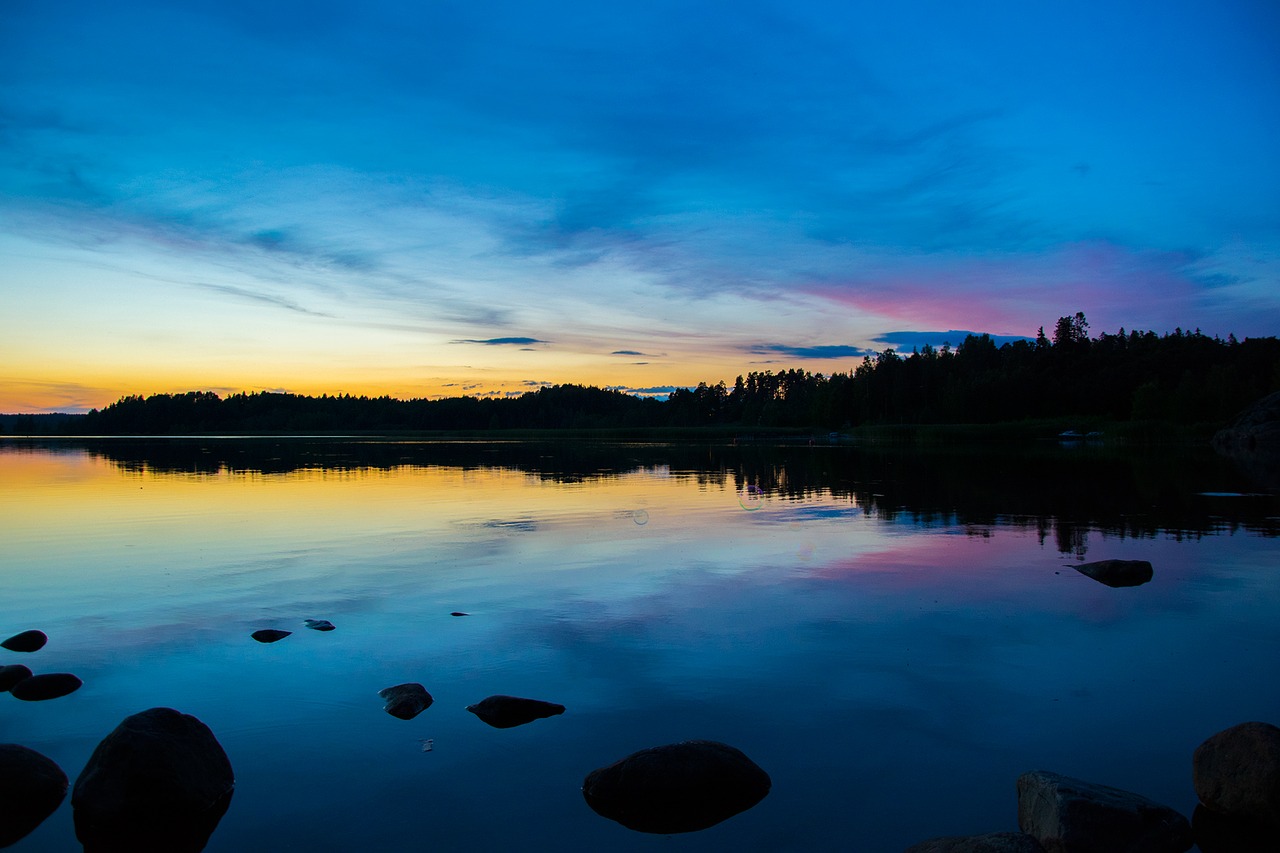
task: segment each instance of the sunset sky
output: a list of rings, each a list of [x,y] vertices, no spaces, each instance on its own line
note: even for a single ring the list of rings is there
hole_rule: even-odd
[[[1093,330],[1194,328],[1242,337],[1280,334],[1280,13],[1274,0],[1006,2],[518,2],[7,2],[0,5],[0,412],[85,411],[131,393],[280,390],[412,397],[519,392],[545,383],[580,382],[650,393],[763,369],[850,370],[870,351],[960,341],[968,331],[1020,337],[1083,310]]]

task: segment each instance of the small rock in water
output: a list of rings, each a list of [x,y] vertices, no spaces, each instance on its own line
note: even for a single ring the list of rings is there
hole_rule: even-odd
[[[449,615],[456,617],[470,616],[470,614],[465,612],[455,611]]]
[[[659,834],[690,832],[705,829],[754,806],[770,792],[771,781],[767,773],[736,748],[715,741],[689,741],[642,750],[605,767],[593,771],[585,778],[582,791],[587,804],[597,813],[635,831]]]
[[[261,643],[274,643],[290,635],[292,632],[276,629],[262,629],[252,633],[252,638]]]
[[[29,677],[12,686],[9,692],[16,698],[26,701],[40,701],[62,697],[78,690],[83,685],[81,679],[71,673],[48,673]]]
[[[420,683],[405,683],[380,690],[378,695],[386,700],[384,709],[387,713],[400,719],[408,720],[414,718],[433,703],[433,698]]]
[[[44,647],[47,642],[47,635],[40,630],[27,630],[13,636],[0,643],[0,647],[17,652],[34,652]]]
[[[330,621],[321,619],[307,619],[304,624],[307,628],[319,631],[331,631],[335,630],[335,626]]]
[[[8,691],[19,682],[32,676],[32,671],[24,665],[17,664],[0,667],[0,692],[4,692]]]
[[[1153,567],[1149,561],[1141,560],[1117,560],[1113,559],[1087,563],[1076,566],[1076,570],[1097,581],[1113,588],[1139,586],[1153,579]]]
[[[496,728],[510,728],[540,719],[562,714],[566,708],[562,705],[538,700],[502,695],[492,695],[476,704],[467,706],[467,710],[489,725]]]
[[[56,810],[64,799],[69,781],[65,774],[53,760],[31,749],[15,744],[0,744],[0,847],[8,847],[27,835]]]

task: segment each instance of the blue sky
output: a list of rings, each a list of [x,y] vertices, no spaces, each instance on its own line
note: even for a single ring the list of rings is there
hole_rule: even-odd
[[[882,3],[182,3],[7,3],[0,43],[0,412],[104,406],[122,394],[201,389],[395,394],[504,393],[544,382],[579,382],[636,388],[682,385],[765,369],[849,370],[866,352],[968,331],[1027,336],[1061,316],[1084,310],[1094,329],[1200,327],[1210,334],[1271,335],[1280,330],[1280,7],[1268,2]]]

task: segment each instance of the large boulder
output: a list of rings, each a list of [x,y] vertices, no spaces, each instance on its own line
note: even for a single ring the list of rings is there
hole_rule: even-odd
[[[1034,837],[1020,832],[1002,832],[975,836],[952,836],[930,839],[907,848],[906,853],[1044,853],[1044,849]]]
[[[54,761],[31,749],[15,744],[0,744],[0,847],[8,847],[27,835],[56,810],[63,800],[68,786],[68,777]]]
[[[496,728],[508,728],[526,724],[535,720],[562,714],[566,710],[563,705],[539,700],[503,695],[493,695],[475,704],[467,706],[467,710],[489,725]]]
[[[42,701],[62,697],[78,690],[83,684],[80,678],[70,673],[47,673],[27,677],[10,686],[9,692],[16,698],[26,701]]]
[[[1138,586],[1151,581],[1154,575],[1152,564],[1144,560],[1124,560],[1110,559],[1081,564],[1075,567],[1077,571],[1101,583],[1114,588]]]
[[[34,652],[44,647],[47,642],[47,636],[41,631],[33,629],[21,632],[0,642],[0,647],[17,652]]]
[[[211,730],[197,718],[169,708],[153,708],[128,717],[99,743],[76,781],[72,796],[76,834],[86,853],[114,853],[118,851],[196,853],[203,849],[230,803],[234,789],[232,765]]]
[[[1177,812],[1138,794],[1045,771],[1032,771],[1017,779],[1019,825],[1023,832],[1035,837],[1048,853],[1181,853],[1193,846],[1191,828],[1186,818]]]
[[[1202,853],[1274,853],[1280,849],[1280,829],[1248,818],[1233,817],[1215,812],[1201,804],[1196,806],[1192,818],[1192,826],[1197,846]]]
[[[413,718],[433,704],[433,698],[420,683],[405,683],[380,690],[379,695],[385,700],[384,709],[387,713],[400,719],[408,720]]]
[[[715,741],[695,740],[641,750],[610,765],[592,771],[584,780],[583,794],[589,806],[599,814],[636,831],[663,834],[689,832],[705,829],[754,806],[768,794],[772,784],[769,775],[736,748]]]
[[[1193,783],[1200,802],[1208,809],[1219,814],[1256,821],[1280,829],[1280,728],[1263,722],[1246,722],[1217,733],[1202,743],[1195,751],[1193,758]]]

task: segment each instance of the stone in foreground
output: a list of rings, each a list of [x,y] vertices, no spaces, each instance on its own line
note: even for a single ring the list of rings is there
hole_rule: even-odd
[[[407,720],[414,718],[433,703],[433,698],[420,683],[405,683],[380,690],[378,695],[386,700],[384,710],[389,714],[400,719]]]
[[[1192,818],[1192,827],[1199,853],[1273,853],[1280,848],[1280,830],[1254,820],[1216,813],[1201,804],[1196,806]]]
[[[975,836],[952,836],[930,839],[907,848],[906,853],[1044,853],[1044,849],[1034,837],[1020,832],[1002,832]]]
[[[14,684],[9,691],[14,697],[24,701],[42,701],[62,697],[78,690],[83,683],[79,677],[69,673],[49,673],[31,676]]]
[[[583,794],[589,806],[599,814],[635,831],[662,834],[680,833],[702,830],[753,807],[769,793],[771,781],[767,773],[734,747],[714,741],[695,740],[641,750],[608,766],[594,770],[584,779]]]
[[[252,633],[251,637],[260,643],[268,644],[276,642],[286,637],[291,635],[292,632],[276,629],[262,629]]]
[[[1149,561],[1139,560],[1103,560],[1079,565],[1075,567],[1077,571],[1101,583],[1114,588],[1138,586],[1149,582],[1153,577],[1153,567]]]
[[[24,665],[18,664],[0,666],[0,692],[7,692],[16,684],[32,676],[32,671]]]
[[[1032,771],[1017,779],[1019,825],[1023,832],[1035,837],[1047,853],[1181,853],[1192,846],[1191,826],[1186,818],[1174,810],[1137,794],[1045,771]]]
[[[168,853],[197,853],[201,851],[229,806],[235,786],[231,763],[210,729],[197,718],[169,708],[153,708],[128,717],[99,743],[76,781],[72,796],[76,835],[87,853],[113,853],[117,851],[164,851]]]
[[[55,762],[34,750],[15,744],[0,744],[0,847],[8,847],[26,836],[56,810],[63,800],[68,786],[68,778]]]
[[[1200,802],[1208,809],[1218,814],[1255,821],[1280,829],[1280,728],[1263,722],[1246,722],[1217,733],[1202,743],[1193,755],[1193,783]]]
[[[47,642],[47,635],[40,630],[27,630],[13,636],[1,642],[0,646],[11,651],[28,653],[37,651],[45,646]]]
[[[324,632],[335,630],[335,626],[328,620],[318,619],[308,619],[303,622],[307,628]]]
[[[562,705],[539,700],[503,695],[493,695],[475,704],[467,706],[467,710],[489,725],[496,728],[509,728],[529,723],[535,720],[562,714],[566,708]]]

